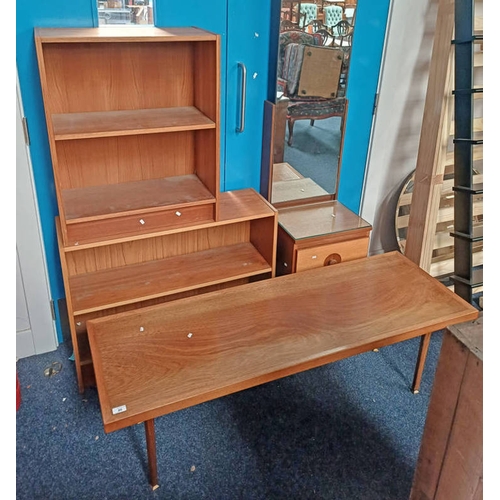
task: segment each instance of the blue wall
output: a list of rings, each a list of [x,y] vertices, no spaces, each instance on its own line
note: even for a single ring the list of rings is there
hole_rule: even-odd
[[[56,0],[49,2],[38,2],[31,0],[16,0],[16,60],[20,90],[25,116],[28,122],[30,138],[30,152],[44,246],[46,254],[50,291],[54,303],[65,297],[57,243],[54,219],[58,212],[53,174],[40,83],[34,40],[34,27],[90,27],[97,26],[97,4],[90,0]],[[56,325],[59,343],[63,341],[59,313],[56,307]]]
[[[372,126],[373,110],[378,84],[390,0],[358,0],[350,67],[348,79],[347,97],[349,101],[349,107],[344,140],[343,153],[338,192],[338,200],[354,212],[359,213],[364,181],[367,158]]]

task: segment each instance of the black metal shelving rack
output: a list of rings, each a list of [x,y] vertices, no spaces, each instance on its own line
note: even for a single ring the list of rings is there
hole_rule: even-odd
[[[473,198],[483,194],[483,184],[473,184],[473,148],[483,143],[482,133],[480,139],[474,132],[474,94],[483,92],[483,88],[474,88],[474,45],[483,41],[483,34],[475,34],[474,27],[475,6],[473,0],[455,0],[455,38],[452,42],[455,46],[455,91],[453,89],[455,122],[454,139],[454,228],[450,235],[454,237],[454,273],[451,278],[454,284],[454,292],[472,304],[474,291],[483,284],[483,265],[473,266],[473,244],[483,240],[482,225],[474,227],[473,220]]]

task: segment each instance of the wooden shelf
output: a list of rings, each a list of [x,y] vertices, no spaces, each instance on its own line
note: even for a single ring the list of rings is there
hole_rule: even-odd
[[[216,127],[215,123],[193,106],[179,107],[153,109],[140,109],[132,110],[53,114],[52,119],[54,131],[54,137],[55,141],[107,137],[174,132],[196,130],[211,129]]]
[[[245,221],[256,220],[269,217],[277,210],[271,205],[252,188],[248,188],[240,190],[230,191],[220,193],[219,202],[219,219],[210,223],[210,227],[215,227]],[[208,227],[206,221],[200,221],[192,224],[188,226],[184,225],[177,227],[173,227],[166,230],[145,232],[138,230],[129,234],[116,237],[96,240],[92,238],[85,240],[80,240],[78,245],[71,245],[62,247],[63,252],[77,252],[89,248],[94,248],[131,241],[145,239],[183,232],[196,230],[204,227]]]
[[[216,41],[217,35],[195,27],[172,27],[164,28],[148,27],[147,29],[134,27],[117,26],[110,28],[35,28],[35,34],[36,38],[42,39],[44,43],[98,43],[102,42],[111,43],[116,43],[145,42],[152,41],[173,42]]]
[[[216,199],[195,175],[181,176],[106,185],[64,190],[62,194],[67,225],[89,221],[115,217],[118,214],[139,214],[167,208],[175,209],[177,207],[213,203]]]
[[[251,243],[241,243],[236,245],[221,247],[179,256],[74,276],[69,279],[74,315],[78,315],[150,299],[245,277],[271,272],[271,266],[254,247]]]

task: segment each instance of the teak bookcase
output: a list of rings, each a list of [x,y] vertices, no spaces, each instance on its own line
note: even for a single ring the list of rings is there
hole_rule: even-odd
[[[96,384],[86,328],[87,320],[218,289],[274,277],[277,239],[277,210],[253,189],[223,192],[219,190],[219,36],[196,28],[146,28],[35,29],[35,36],[59,211],[56,228],[79,391]]]
[[[143,28],[35,29],[35,38],[63,241],[65,245],[76,245],[85,239],[137,234],[218,219],[217,206],[219,179],[219,35],[194,28]]]

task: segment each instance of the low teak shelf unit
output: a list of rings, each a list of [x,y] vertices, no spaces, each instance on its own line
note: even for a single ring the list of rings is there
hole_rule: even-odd
[[[253,189],[246,189],[220,193],[220,221],[131,237],[124,237],[110,241],[90,242],[75,246],[64,246],[60,222],[56,221],[59,239],[59,247],[76,369],[80,392],[86,387],[95,384],[93,365],[88,343],[86,324],[88,320],[179,298],[275,276],[275,261],[277,230],[277,211]]]

